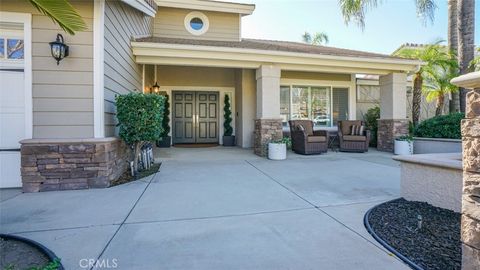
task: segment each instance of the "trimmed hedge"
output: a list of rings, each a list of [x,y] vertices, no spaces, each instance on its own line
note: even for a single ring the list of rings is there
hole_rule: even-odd
[[[414,131],[414,135],[418,137],[433,138],[461,139],[461,121],[464,117],[464,113],[452,113],[452,114],[436,116],[429,119],[423,121],[416,127]]]

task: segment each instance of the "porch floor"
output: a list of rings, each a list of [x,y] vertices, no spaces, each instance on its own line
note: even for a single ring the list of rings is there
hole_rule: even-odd
[[[98,259],[116,264],[118,269],[410,269],[388,253],[368,234],[363,225],[363,214],[374,205],[399,196],[399,166],[391,159],[391,155],[373,150],[365,154],[331,152],[318,156],[302,156],[291,153],[286,161],[272,161],[255,156],[250,149],[219,147],[210,148],[180,148],[156,149],[156,159],[162,161],[161,171],[156,175],[123,185],[105,189],[22,194],[2,200],[0,204],[0,232],[18,234],[38,241],[54,251],[62,260],[67,269],[82,269],[82,259]]]

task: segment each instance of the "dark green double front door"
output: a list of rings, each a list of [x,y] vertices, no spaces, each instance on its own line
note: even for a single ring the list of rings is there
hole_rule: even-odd
[[[219,121],[218,112],[219,103],[218,92],[212,92],[178,91],[172,91],[172,103],[173,111],[172,115],[173,137],[173,144],[190,143],[218,143],[218,119]]]

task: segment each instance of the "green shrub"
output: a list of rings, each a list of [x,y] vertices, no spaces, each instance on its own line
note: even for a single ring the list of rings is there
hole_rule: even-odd
[[[163,112],[162,125],[162,131],[160,136],[161,138],[166,137],[167,137],[170,131],[169,120],[170,122],[169,115],[170,114],[169,107],[169,96],[167,95],[165,95],[164,108]]]
[[[464,117],[464,113],[452,113],[452,114],[436,116],[429,119],[423,121],[416,127],[414,131],[414,135],[418,137],[435,138],[461,139],[461,121]]]
[[[228,95],[225,95],[224,102],[224,136],[231,136],[233,132],[233,130],[231,124],[232,120],[231,116],[230,99]]]
[[[378,123],[377,121],[380,117],[380,108],[379,106],[375,106],[375,107],[368,109],[367,113],[364,115],[364,119],[367,129],[371,131],[370,144],[372,146],[376,146],[377,142]]]
[[[162,132],[162,122],[165,98],[165,97],[156,94],[128,93],[130,94],[116,96],[117,114],[120,129],[119,133],[120,137],[129,145],[133,147],[134,152],[134,156],[132,159],[134,162],[134,169],[136,173],[138,170],[138,156],[141,147],[144,142],[157,140],[160,136]]]

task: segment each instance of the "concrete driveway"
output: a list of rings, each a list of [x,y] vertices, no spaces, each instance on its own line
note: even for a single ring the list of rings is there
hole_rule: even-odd
[[[54,251],[62,260],[67,269],[91,269],[88,262],[98,260],[99,266],[92,269],[116,268],[121,269],[300,269],[409,269],[403,263],[380,247],[363,228],[363,215],[371,207],[383,201],[399,197],[399,167],[388,154],[372,151],[367,154],[330,153],[319,156],[301,156],[291,153],[287,161],[272,161],[254,156],[251,150],[217,147],[212,148],[177,148],[163,149],[156,153],[163,162],[160,172],[153,176],[131,183],[107,189],[19,194],[3,190],[0,206],[1,232],[18,234],[38,241]]]

